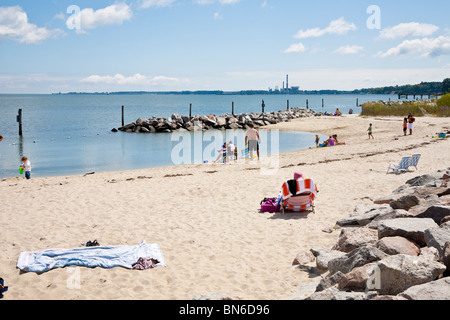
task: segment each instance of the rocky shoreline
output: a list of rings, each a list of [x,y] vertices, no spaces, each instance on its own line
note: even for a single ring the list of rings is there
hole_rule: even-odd
[[[413,178],[389,195],[374,201],[372,205],[358,205],[349,217],[337,221],[334,227],[322,231],[327,232],[341,230],[337,243],[331,248],[311,248],[310,251],[300,252],[294,260],[293,264],[304,270],[321,277],[321,281],[300,287],[295,295],[289,299],[296,300],[450,300],[450,168],[434,173]]]
[[[140,118],[133,122],[118,128],[114,128],[110,131],[115,132],[120,131],[134,133],[160,133],[185,132],[214,130],[220,130],[241,129],[248,130],[251,123],[257,128],[277,123],[289,121],[293,119],[315,116],[318,114],[310,109],[302,108],[292,108],[288,110],[266,113],[246,113],[234,115],[232,114],[224,114],[220,116],[212,115],[199,116],[197,115],[192,117],[175,114],[168,118],[156,117],[145,119]]]

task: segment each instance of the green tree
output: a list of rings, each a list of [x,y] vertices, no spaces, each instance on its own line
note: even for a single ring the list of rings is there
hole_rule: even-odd
[[[443,93],[450,93],[450,78],[446,78],[443,82],[442,85],[442,89]]]
[[[450,93],[447,94],[443,96],[439,99],[437,101],[437,105],[442,107],[443,106],[450,106]]]

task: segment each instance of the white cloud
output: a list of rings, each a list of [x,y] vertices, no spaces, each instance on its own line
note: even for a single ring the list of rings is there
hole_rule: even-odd
[[[436,32],[439,28],[439,27],[431,24],[412,22],[410,23],[402,23],[395,26],[384,29],[380,32],[379,38],[384,39],[404,39],[410,37],[422,37],[429,36]]]
[[[141,0],[140,3],[140,8],[143,9],[151,7],[164,7],[172,5],[175,1],[176,0]]]
[[[79,14],[81,23],[80,27],[82,33],[86,29],[94,29],[102,26],[115,25],[121,25],[124,21],[132,19],[133,13],[131,8],[125,3],[119,3],[100,9],[94,11],[92,8],[88,8],[81,10]],[[73,20],[75,17],[72,17]]]
[[[364,47],[355,45],[351,45],[353,46],[343,46],[334,51],[334,53],[342,55],[355,54],[359,53],[360,51],[364,50]]]
[[[450,37],[444,36],[440,36],[436,38],[426,38],[410,40],[406,40],[397,46],[390,49],[385,52],[378,53],[377,56],[384,58],[394,56],[405,55],[415,53],[421,53],[423,57],[435,57],[443,55],[450,55]]]
[[[223,16],[221,15],[217,12],[215,13],[214,14],[214,19],[217,20],[223,20]]]
[[[316,28],[304,30],[299,30],[294,37],[300,39],[314,37],[319,37],[328,34],[344,35],[351,31],[357,30],[355,24],[347,22],[343,17],[339,18],[339,19],[331,21],[329,25],[325,29]]]
[[[21,43],[32,44],[38,44],[47,39],[57,37],[65,33],[61,29],[54,29],[50,30],[44,27],[39,27],[34,24],[29,23],[27,13],[19,6],[13,6],[11,7],[0,7],[0,40],[5,39],[13,39]]]
[[[177,78],[162,76],[157,76],[152,78],[147,76],[142,75],[138,73],[131,76],[125,76],[121,74],[117,74],[113,76],[107,75],[106,76],[94,75],[81,79],[81,82],[85,83],[96,84],[124,85],[157,85],[177,82],[181,81]]]
[[[298,44],[292,44],[289,48],[284,51],[284,53],[298,53],[305,52],[306,50],[305,46],[301,43],[296,43]]]

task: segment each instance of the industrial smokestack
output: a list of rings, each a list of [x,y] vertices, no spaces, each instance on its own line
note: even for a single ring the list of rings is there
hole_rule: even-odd
[[[288,79],[288,75],[286,75],[286,89],[289,89]]]

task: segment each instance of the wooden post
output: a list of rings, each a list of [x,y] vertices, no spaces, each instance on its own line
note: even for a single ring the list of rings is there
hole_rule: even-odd
[[[287,100],[287,109],[289,112],[289,100]]]
[[[19,124],[19,136],[22,136],[22,109],[19,109],[18,112],[17,121]]]
[[[262,109],[263,121],[265,117],[264,114],[265,104],[263,99],[262,102]]]
[[[190,104],[189,119],[192,120],[192,104]]]
[[[306,99],[306,108],[309,109],[309,101],[310,100]]]
[[[232,102],[232,114],[234,117],[234,102]]]
[[[126,126],[125,125],[124,118],[124,106],[122,106],[122,127]]]
[[[324,99],[322,99],[322,108],[324,108]]]
[[[357,97],[356,104],[357,108],[359,105],[359,99]]]

